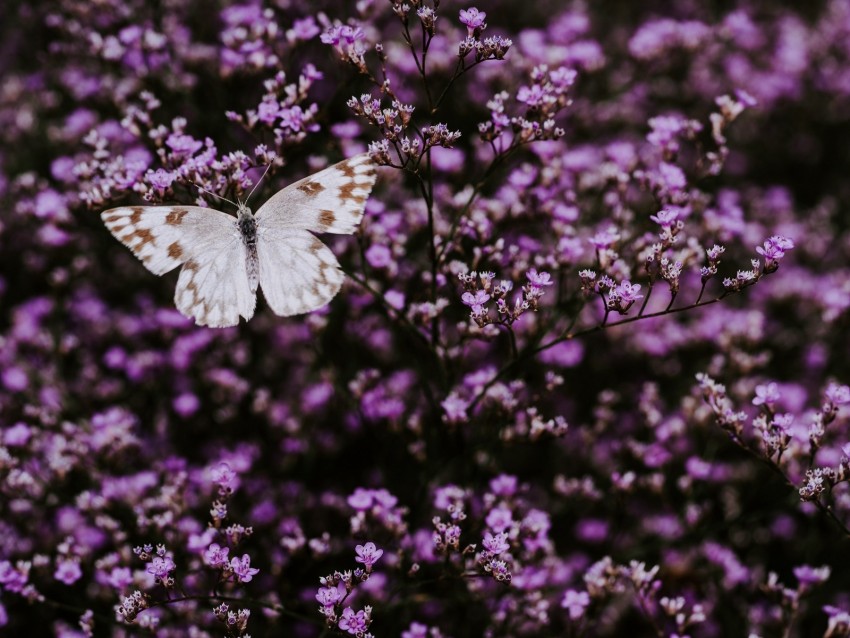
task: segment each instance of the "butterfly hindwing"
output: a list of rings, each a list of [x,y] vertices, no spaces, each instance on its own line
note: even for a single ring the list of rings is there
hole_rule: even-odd
[[[334,255],[320,240],[307,231],[299,229],[273,228],[259,226],[257,246],[259,261],[259,274],[260,286],[269,305],[275,313],[281,316],[289,316],[309,312],[327,304],[338,292],[344,280],[344,276]]]
[[[246,266],[247,251],[242,238],[238,236],[225,243],[218,243],[186,261],[180,273],[175,293],[175,305],[184,316],[194,319],[198,325],[214,327],[226,327],[238,324],[240,315],[248,320],[253,316],[256,303],[256,290],[251,289]]]
[[[260,207],[256,215],[259,224],[280,229],[288,228],[301,229],[324,233],[352,234],[362,218],[367,199],[376,180],[376,166],[367,154],[360,154],[336,164],[290,185],[278,192]]]

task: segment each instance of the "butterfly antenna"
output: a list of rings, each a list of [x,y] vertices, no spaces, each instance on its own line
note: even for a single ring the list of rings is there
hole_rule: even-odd
[[[272,163],[269,163],[266,168],[263,174],[260,178],[255,184],[245,201],[246,205],[250,199],[254,192],[266,175],[271,167]]]
[[[197,188],[212,196],[220,199],[231,204],[232,205],[238,208],[238,204],[237,204],[230,200],[213,192],[194,182],[190,180],[186,180],[191,184]]]

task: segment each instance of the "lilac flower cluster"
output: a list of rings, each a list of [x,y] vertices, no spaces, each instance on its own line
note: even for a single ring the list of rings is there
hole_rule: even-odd
[[[850,92],[850,9],[846,0],[784,5],[761,0],[697,3],[444,4],[435,0],[333,2],[171,2],[57,0],[47,3],[10,3],[0,29],[0,635],[97,636],[334,636],[424,638],[528,636],[850,636],[850,592],[840,549],[850,536],[850,299],[848,155]],[[253,208],[284,185],[364,151],[381,169],[355,236],[323,236],[342,265],[347,283],[328,306],[303,317],[277,318],[260,299],[252,322],[220,330],[197,327],[173,308],[174,273],[155,278],[105,230],[98,213],[113,206],[173,203],[221,208],[253,191]]]

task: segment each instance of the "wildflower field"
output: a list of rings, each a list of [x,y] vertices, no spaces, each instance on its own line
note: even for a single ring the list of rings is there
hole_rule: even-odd
[[[796,638],[850,636],[850,71],[850,1],[688,0],[677,1],[481,0],[474,4],[431,0],[5,0],[0,7],[0,636],[212,638],[216,637],[499,638],[505,637]],[[260,211],[254,250],[242,218],[294,182],[277,200],[275,223],[291,223],[303,243],[275,243],[282,257],[272,262]],[[258,255],[259,273],[180,227],[185,214],[199,228],[238,227],[233,250]],[[302,201],[325,197],[322,211],[302,208]],[[251,290],[219,283],[254,277]]]

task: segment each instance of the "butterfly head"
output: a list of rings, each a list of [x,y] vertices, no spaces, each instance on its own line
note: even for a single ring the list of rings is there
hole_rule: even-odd
[[[237,205],[237,214],[238,220],[247,219],[253,219],[253,214],[251,210],[245,203],[239,202]]]

